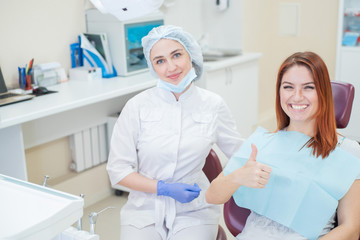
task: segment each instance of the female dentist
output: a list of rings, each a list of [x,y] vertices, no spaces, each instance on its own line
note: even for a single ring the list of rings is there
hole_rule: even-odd
[[[159,79],[156,87],[146,90],[129,100],[123,109],[114,128],[113,132],[107,169],[112,185],[120,184],[131,189],[127,202],[121,210],[121,240],[138,239],[207,240],[216,238],[220,213],[220,207],[206,203],[204,193],[210,184],[202,170],[207,156],[213,145],[217,144],[222,151],[229,157],[240,147],[243,141],[236,130],[236,125],[228,108],[222,98],[213,93],[195,86],[192,82],[201,77],[203,66],[203,59],[200,47],[190,34],[175,26],[161,26],[154,29],[142,39],[144,54],[151,72],[155,77]]]

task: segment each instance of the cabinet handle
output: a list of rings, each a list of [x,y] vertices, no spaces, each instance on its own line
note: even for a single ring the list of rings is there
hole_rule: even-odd
[[[227,68],[225,69],[226,79],[226,85],[229,85],[230,84],[229,79],[229,69]]]
[[[226,77],[225,81],[225,85],[231,85],[232,83],[232,76],[233,78],[232,73],[232,69],[230,68],[226,68],[225,71],[225,77]]]
[[[229,70],[229,76],[230,74],[229,80],[229,84],[232,85],[233,76],[232,72],[232,68],[228,68]]]

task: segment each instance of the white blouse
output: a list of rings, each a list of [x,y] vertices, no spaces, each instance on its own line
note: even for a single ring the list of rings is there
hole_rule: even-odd
[[[191,184],[197,183],[202,190],[199,197],[189,203],[182,204],[169,197],[161,196],[154,194],[135,191],[131,191],[127,202],[121,211],[121,225],[132,225],[140,228],[154,224],[165,240],[166,234],[161,226],[165,225],[169,230],[168,236],[186,227],[201,224],[218,224],[220,213],[219,206],[207,204],[203,195],[210,184],[202,170],[207,156],[214,143],[229,157],[239,148],[243,141],[236,129],[236,125],[226,104],[218,95],[192,85],[177,101],[172,93],[157,87],[149,89],[137,95],[128,101],[116,123],[113,131],[107,168],[112,186],[116,184],[132,172],[137,172],[151,179],[162,180],[166,182],[179,182]],[[179,214],[182,217],[176,218]]]
[[[242,232],[237,235],[236,239],[241,240],[252,240],[256,239],[269,240],[305,240],[307,239],[294,231],[272,220],[265,217],[254,212],[251,212],[246,222],[246,224]],[[360,159],[360,145],[355,141],[339,136],[338,139],[338,145],[344,150],[352,154]],[[335,224],[335,212],[324,228],[319,238],[323,236],[329,232],[334,228]],[[360,172],[357,178],[360,179]]]

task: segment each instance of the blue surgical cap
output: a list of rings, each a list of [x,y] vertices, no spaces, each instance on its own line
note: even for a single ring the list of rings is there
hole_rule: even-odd
[[[201,48],[197,42],[192,36],[192,35],[186,32],[181,28],[176,26],[168,25],[164,25],[152,29],[148,34],[148,35],[142,38],[142,42],[143,50],[149,68],[151,73],[154,77],[158,78],[158,76],[154,70],[150,57],[150,52],[155,43],[157,43],[161,39],[169,39],[174,40],[182,44],[189,54],[191,59],[191,61],[197,75],[197,79],[199,79],[202,74],[203,68],[203,58]]]

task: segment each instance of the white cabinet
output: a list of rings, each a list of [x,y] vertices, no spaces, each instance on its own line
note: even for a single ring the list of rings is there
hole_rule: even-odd
[[[244,64],[242,65],[237,65],[220,70],[209,72],[206,73],[206,88],[222,96],[229,107],[237,124],[237,127],[240,133],[245,137],[249,136],[253,130],[253,127],[257,124],[258,98],[257,90],[258,86],[257,78],[251,77],[251,73],[254,67],[249,64]]]
[[[252,54],[245,54],[239,57],[230,58],[220,63],[214,62],[208,63],[210,64],[205,63],[205,67],[204,76],[202,80],[204,83],[203,87],[218,94],[223,97],[223,98],[229,107],[237,124],[238,130],[243,137],[248,137],[256,128],[258,121],[258,60],[261,54],[256,53]]]
[[[355,96],[353,104],[352,112],[349,124],[345,129],[339,131],[346,136],[355,140],[360,141],[360,42],[355,40],[356,36],[360,36],[360,0],[340,0],[339,3],[338,35],[337,42],[336,76],[335,81],[341,81],[348,82],[354,85],[355,89]]]
[[[205,62],[204,67],[204,74],[197,84],[198,85],[218,94],[223,98],[229,107],[235,119],[239,133],[246,138],[254,131],[258,123],[258,61],[261,56],[261,53],[244,53],[243,55],[239,56],[211,62]],[[214,149],[218,155],[223,165],[227,162],[227,159],[223,153],[215,145]]]

